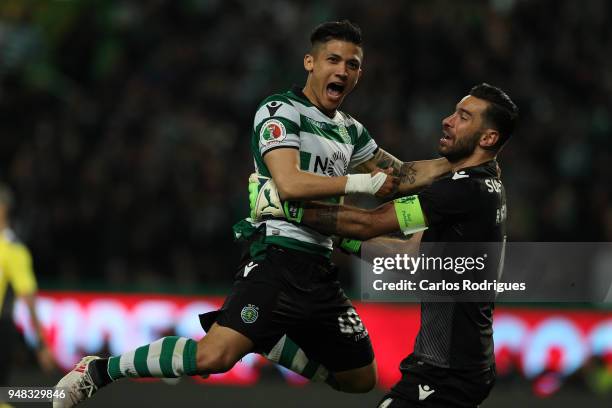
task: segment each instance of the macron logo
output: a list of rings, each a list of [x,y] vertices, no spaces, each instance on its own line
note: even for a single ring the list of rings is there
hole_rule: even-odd
[[[252,269],[259,265],[258,264],[254,264],[251,260],[251,262],[245,266],[243,276],[244,277],[246,278]]]
[[[461,171],[454,173],[452,177],[452,180],[456,180],[464,178],[469,178],[469,175],[465,174],[465,171]]]
[[[379,406],[378,408],[388,408],[393,401],[393,399],[392,398],[388,398],[382,402]]]
[[[418,386],[419,392],[419,401],[425,400],[428,397],[436,391],[432,389],[431,389],[429,385],[425,385],[423,386],[419,384]]]

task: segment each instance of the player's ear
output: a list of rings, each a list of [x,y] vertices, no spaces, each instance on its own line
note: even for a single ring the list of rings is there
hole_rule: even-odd
[[[359,68],[356,82],[354,83],[357,84],[361,77],[363,73],[363,70],[360,68]]]
[[[497,130],[493,129],[486,129],[483,133],[483,134],[480,140],[480,146],[486,149],[489,149],[496,145],[499,139],[499,133]]]
[[[314,58],[312,54],[305,54],[304,59],[304,67],[306,71],[310,73],[311,72],[313,71],[314,63]]]

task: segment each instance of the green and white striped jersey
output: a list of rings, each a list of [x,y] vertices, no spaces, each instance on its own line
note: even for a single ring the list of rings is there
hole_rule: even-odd
[[[338,111],[332,120],[306,99],[299,87],[285,93],[272,95],[262,102],[255,115],[251,144],[256,170],[260,175],[272,177],[262,157],[269,151],[279,148],[293,148],[299,150],[301,170],[330,177],[346,175],[349,169],[370,159],[377,148],[376,144],[362,124],[345,113]],[[333,248],[331,237],[320,233],[310,228],[280,220],[267,220],[266,225],[266,234],[265,243],[274,244],[286,247],[329,256]]]

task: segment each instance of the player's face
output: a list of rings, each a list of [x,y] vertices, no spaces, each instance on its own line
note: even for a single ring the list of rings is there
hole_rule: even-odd
[[[363,55],[361,47],[350,42],[338,40],[331,40],[316,47],[312,54],[307,54],[304,59],[304,67],[310,73],[304,92],[313,103],[328,114],[332,115],[345,98],[354,88],[361,74],[361,66]]]
[[[468,95],[457,104],[455,112],[442,121],[443,129],[443,136],[439,141],[439,154],[447,159],[451,162],[455,162],[471,155],[478,145],[484,130],[482,116],[483,112],[487,109],[488,103],[481,99]]]

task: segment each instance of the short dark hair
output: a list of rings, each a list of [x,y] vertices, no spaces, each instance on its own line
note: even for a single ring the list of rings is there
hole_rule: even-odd
[[[341,21],[335,21],[325,22],[315,27],[311,34],[310,40],[313,47],[318,44],[325,43],[333,39],[347,41],[360,46],[362,43],[362,35],[360,27],[346,19]]]
[[[516,121],[518,117],[518,108],[516,105],[504,91],[497,87],[484,83],[482,83],[473,87],[470,91],[470,95],[488,102],[488,106],[482,115],[485,123],[498,131],[500,136],[498,142],[491,148],[497,151],[507,142],[515,128]]]

